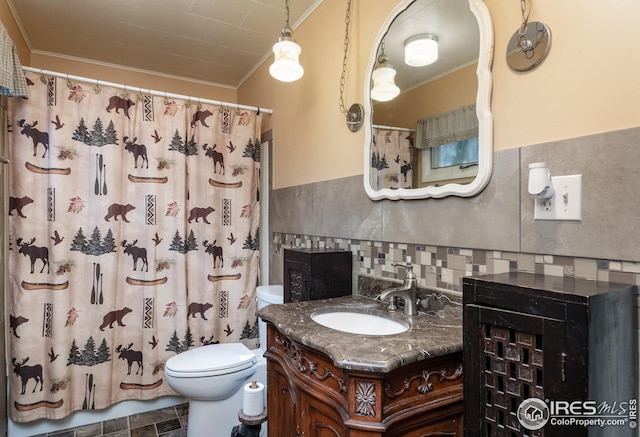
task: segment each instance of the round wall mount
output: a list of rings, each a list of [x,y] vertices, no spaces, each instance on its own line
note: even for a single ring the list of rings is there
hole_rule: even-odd
[[[509,41],[507,46],[506,57],[509,67],[515,71],[521,72],[530,70],[536,67],[542,62],[549,52],[551,44],[551,34],[549,28],[544,23],[538,22],[529,22],[523,35],[521,35],[519,30],[515,32]]]
[[[354,103],[349,109],[346,116],[347,127],[348,127],[350,131],[355,132],[359,130],[363,123],[364,115],[364,109],[362,105],[358,103]]]

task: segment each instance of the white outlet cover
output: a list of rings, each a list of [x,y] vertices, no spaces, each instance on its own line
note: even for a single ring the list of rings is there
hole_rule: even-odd
[[[550,199],[534,199],[534,220],[556,220],[581,221],[582,197],[582,175],[570,175],[568,176],[555,176],[551,177],[554,190],[554,196]],[[543,203],[551,201],[551,209]]]

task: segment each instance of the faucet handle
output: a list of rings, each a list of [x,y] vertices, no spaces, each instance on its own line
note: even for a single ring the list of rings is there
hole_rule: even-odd
[[[401,262],[397,262],[399,263],[395,263],[391,265],[395,267],[397,266],[410,268],[412,267],[412,263],[410,262],[403,263]]]
[[[404,263],[396,263],[391,265],[394,266],[405,267],[407,271],[405,277],[408,279],[415,279],[416,277],[415,273],[413,271],[413,266],[411,262],[408,262]]]

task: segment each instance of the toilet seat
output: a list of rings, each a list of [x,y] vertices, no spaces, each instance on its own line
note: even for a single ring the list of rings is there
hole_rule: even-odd
[[[219,344],[197,347],[179,354],[166,361],[165,366],[165,373],[171,376],[186,378],[191,377],[201,377],[223,375],[234,373],[256,366],[257,360],[256,354],[241,343],[229,343],[227,344]]]

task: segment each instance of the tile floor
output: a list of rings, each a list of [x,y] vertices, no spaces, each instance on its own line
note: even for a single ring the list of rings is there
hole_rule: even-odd
[[[129,416],[74,428],[61,430],[33,437],[186,437],[188,413],[188,403],[175,406]]]

